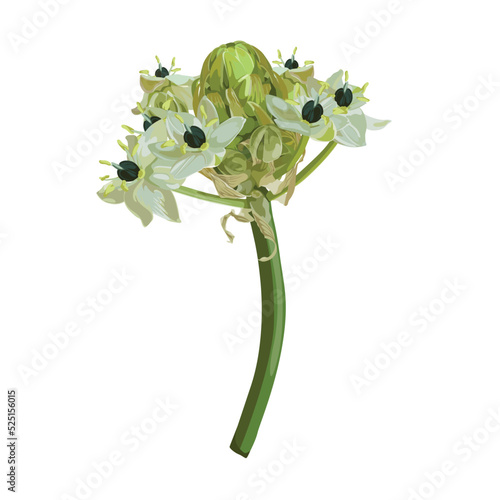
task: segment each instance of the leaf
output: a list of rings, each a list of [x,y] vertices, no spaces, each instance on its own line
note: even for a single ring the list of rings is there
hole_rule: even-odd
[[[235,92],[231,87],[226,90],[226,97],[229,104],[231,115],[233,117],[237,116],[246,118],[247,116],[243,109],[243,108]]]
[[[248,106],[251,108],[254,113],[260,124],[261,125],[271,125],[274,123],[272,119],[269,115],[262,107],[257,104],[253,102],[248,102]]]
[[[249,177],[245,174],[242,174],[234,176],[224,176],[211,172],[211,178],[220,197],[224,198],[237,199],[244,198],[245,196],[234,189],[229,185],[228,181],[233,183],[234,186],[236,186],[242,182],[243,182]]]
[[[250,209],[242,209],[238,215],[234,210],[233,210],[221,218],[221,223],[222,227],[228,238],[229,243],[233,243],[235,237],[227,228],[227,224],[230,217],[232,217],[240,222],[248,223],[253,222],[253,218],[250,213]]]

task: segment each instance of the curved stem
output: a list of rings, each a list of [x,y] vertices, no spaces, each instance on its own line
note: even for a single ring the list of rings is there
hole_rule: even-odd
[[[277,252],[273,258],[266,262],[259,261],[262,302],[262,315],[261,338],[257,364],[254,376],[244,408],[230,447],[235,452],[244,457],[248,456],[255,441],[270,396],[276,375],[282,347],[285,324],[285,314],[286,306],[285,289],[275,226],[270,203],[269,210],[271,216],[270,225],[275,234]],[[274,242],[265,239],[256,223],[251,222],[258,258],[269,257],[274,249]]]
[[[314,170],[320,166],[322,162],[326,159],[336,146],[338,144],[334,141],[330,141],[327,145],[316,157],[314,160],[313,160],[297,174],[295,186],[299,184],[307,178]],[[282,192],[276,194],[268,193],[267,197],[270,201],[278,198],[287,192],[289,188],[285,188]]]
[[[200,191],[190,188],[183,186],[173,191],[175,192],[199,199],[211,202],[235,207],[244,208],[248,205],[246,199],[238,199],[222,198],[216,195]]]
[[[300,140],[296,151],[294,156],[290,162],[287,168],[287,172],[291,170],[297,163],[303,154],[308,143],[310,138],[307,136],[302,136]]]

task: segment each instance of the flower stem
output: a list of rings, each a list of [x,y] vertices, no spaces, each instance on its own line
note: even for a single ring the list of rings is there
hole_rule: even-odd
[[[200,191],[190,188],[182,186],[174,191],[175,192],[199,199],[211,202],[235,207],[244,208],[247,206],[247,201],[244,199],[238,199],[222,198],[216,195]]]
[[[276,238],[276,255],[270,260],[265,262],[259,261],[259,268],[261,284],[262,310],[261,338],[257,364],[254,376],[241,417],[230,447],[233,451],[246,458],[250,452],[254,443],[269,400],[276,375],[282,347],[285,324],[285,315],[286,305],[285,290],[275,226],[270,203],[269,202],[270,224]],[[256,222],[251,223],[258,259],[269,257],[274,249],[274,243],[264,237]]]
[[[302,136],[300,140],[296,151],[294,156],[290,162],[287,171],[291,170],[297,163],[304,153],[305,150],[310,138],[307,136]]]
[[[327,145],[316,157],[314,160],[313,160],[297,174],[295,186],[299,184],[307,178],[314,170],[320,166],[322,162],[326,159],[336,146],[338,144],[334,141],[330,141]],[[287,192],[289,188],[285,188],[282,192],[275,194],[268,192],[267,197],[270,200],[274,200],[278,198]]]

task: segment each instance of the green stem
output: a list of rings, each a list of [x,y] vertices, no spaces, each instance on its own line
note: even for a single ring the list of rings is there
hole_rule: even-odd
[[[199,199],[211,202],[234,207],[244,208],[248,205],[245,199],[238,199],[222,198],[216,195],[200,191],[190,188],[182,186],[173,192],[175,192]]]
[[[296,181],[295,185],[298,185],[306,179],[314,170],[320,166],[322,162],[326,159],[336,146],[338,144],[334,141],[330,141],[327,145],[316,157],[314,160],[313,160],[297,174]],[[287,192],[289,188],[285,188],[282,192],[276,194],[268,193],[267,197],[270,201],[278,198]]]
[[[307,136],[302,136],[300,140],[296,151],[294,156],[290,162],[288,166],[287,171],[290,171],[297,163],[303,154],[308,143],[310,138]]]
[[[244,408],[230,447],[235,452],[246,458],[250,452],[255,441],[272,389],[276,375],[282,347],[284,333],[286,304],[285,289],[275,226],[270,203],[269,202],[270,224],[276,238],[276,248],[277,252],[271,260],[265,262],[259,261],[259,267],[261,284],[262,312],[261,338],[257,364],[254,376]],[[256,223],[251,223],[258,258],[269,257],[274,249],[274,243],[264,237]]]

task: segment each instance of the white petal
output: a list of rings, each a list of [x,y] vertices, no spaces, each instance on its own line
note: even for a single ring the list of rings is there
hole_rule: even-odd
[[[169,221],[176,222],[181,222],[179,217],[179,213],[176,201],[173,193],[169,190],[165,190],[157,189],[153,188],[152,195],[152,207],[153,213]]]
[[[326,83],[335,90],[343,86],[343,70],[340,70],[335,73],[328,79],[327,78]]]
[[[153,219],[153,212],[151,206],[153,200],[152,193],[145,187],[143,182],[139,182],[127,192],[125,194],[125,203],[127,207],[136,217],[140,218],[142,223],[145,227],[150,224]]]
[[[280,120],[276,119],[275,121],[277,126],[282,129],[285,130],[298,133],[302,135],[309,136],[313,133],[310,126],[301,120],[297,120],[293,121],[289,120]]]
[[[281,76],[282,75],[289,69],[283,66],[276,66],[278,67],[273,67],[274,72]]]
[[[124,191],[119,188],[123,180],[116,178],[110,181],[103,186],[97,193],[100,199],[108,203],[113,204],[118,204],[124,202]],[[110,185],[114,186],[113,190],[107,194],[104,194]]]
[[[202,152],[186,153],[183,158],[176,163],[172,169],[171,173],[175,178],[184,179],[191,175],[198,172],[202,169],[213,165],[215,161],[215,155],[209,150]]]
[[[391,120],[379,120],[365,115],[368,130],[380,130],[384,128],[385,126],[391,122]]]
[[[311,137],[319,141],[325,142],[329,142],[334,139],[336,135],[336,131],[335,127],[334,122],[330,120],[326,125],[322,119],[321,121],[321,126],[316,127],[312,126],[312,133]]]
[[[183,183],[185,179],[177,179],[171,172],[172,168],[165,166],[155,166],[153,169],[153,173],[148,177],[148,181],[153,184],[162,189],[167,190],[174,190],[179,188]]]
[[[276,118],[280,120],[292,120],[301,119],[301,116],[298,107],[286,102],[282,99],[275,96],[268,95],[266,98],[266,103],[269,110],[273,115]]]
[[[159,143],[150,146],[151,151],[155,158],[155,161],[151,165],[154,170],[157,166],[172,167],[184,156],[179,147],[180,146],[176,146],[163,148],[162,145]]]
[[[196,78],[175,73],[168,75],[167,79],[176,85],[187,85],[193,83]]]
[[[197,113],[197,117],[202,121],[203,125],[205,125],[215,119],[217,120],[217,127],[219,118],[217,111],[213,103],[205,96],[200,100],[200,102]],[[201,110],[202,105],[207,116],[206,120],[202,115]]]
[[[366,140],[365,140],[367,124],[366,119],[361,110],[357,110],[346,115],[333,115],[332,119],[337,129],[337,134],[335,137],[335,141],[343,145],[351,147],[358,147],[366,145]]]
[[[186,130],[184,124],[191,126],[193,125],[195,120],[198,122],[194,116],[187,113],[177,113],[169,111],[167,115],[166,121],[166,125],[169,137],[173,139],[181,146],[184,142],[184,134]],[[176,117],[180,116],[183,122]]]
[[[242,117],[233,117],[223,122],[211,133],[209,138],[207,139],[211,148],[216,149],[224,148],[230,144],[242,129],[245,123],[246,119]]]

